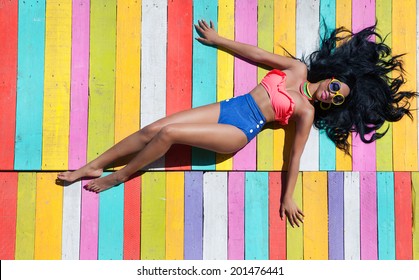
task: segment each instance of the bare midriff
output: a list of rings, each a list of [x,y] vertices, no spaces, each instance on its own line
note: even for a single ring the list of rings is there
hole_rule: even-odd
[[[250,93],[254,99],[262,113],[266,119],[267,122],[271,122],[274,121],[275,117],[275,113],[268,93],[263,86],[259,84],[253,89]]]

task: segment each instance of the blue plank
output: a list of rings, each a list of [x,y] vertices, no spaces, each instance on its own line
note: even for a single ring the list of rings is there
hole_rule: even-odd
[[[385,260],[395,260],[395,228],[394,205],[394,172],[377,172],[377,204],[378,214],[377,218],[378,222],[378,258]]]
[[[98,259],[103,260],[123,260],[123,247],[124,201],[124,184],[121,184],[110,189],[100,193],[99,202],[99,219],[98,254]],[[111,173],[104,173],[103,176],[109,175]]]
[[[217,55],[216,48],[205,46],[194,39],[193,46],[193,56],[192,99],[192,107],[197,107],[217,102],[216,101],[216,67]],[[194,23],[201,19],[205,19],[208,23],[211,19],[217,26],[217,9],[218,7],[216,1],[196,0],[193,7],[193,17]],[[196,148],[192,148],[192,170],[215,170],[215,153],[205,150]],[[194,37],[196,38],[198,35],[195,30]]]
[[[328,237],[329,243],[328,245],[329,259],[334,260],[344,260],[344,172],[329,172],[328,175],[328,228],[329,226]]]
[[[319,134],[319,138],[320,148],[319,146],[320,154],[320,162],[319,166],[320,170],[336,170],[336,148],[333,142],[327,137],[326,133],[322,130]],[[336,4],[334,0],[320,0],[320,33],[323,37],[326,33],[326,28],[323,23],[323,19],[327,27],[327,31],[329,32],[336,27]]]
[[[269,212],[268,199],[269,180],[267,172],[247,172],[245,176],[245,259],[249,259],[262,260],[269,259]]]
[[[41,170],[42,142],[43,102],[44,80],[45,17],[46,6],[45,1],[27,0],[25,1],[19,1],[18,38],[18,65],[16,123],[15,152],[15,157],[14,168],[17,170]]]

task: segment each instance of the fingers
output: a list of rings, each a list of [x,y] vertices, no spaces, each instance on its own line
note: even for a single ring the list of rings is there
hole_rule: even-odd
[[[298,211],[291,214],[288,214],[288,218],[290,225],[294,228],[295,226],[299,227],[301,223],[302,225],[304,221],[304,218],[303,220],[304,215],[302,211],[298,209]]]

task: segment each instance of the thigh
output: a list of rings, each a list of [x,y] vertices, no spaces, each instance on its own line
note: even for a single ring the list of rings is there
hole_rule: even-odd
[[[182,144],[192,146],[209,150],[220,153],[233,153],[244,147],[247,143],[247,137],[241,130],[231,125],[224,124],[210,123],[199,124],[195,123],[178,123],[176,124],[172,124],[166,127],[172,141],[177,144]]]

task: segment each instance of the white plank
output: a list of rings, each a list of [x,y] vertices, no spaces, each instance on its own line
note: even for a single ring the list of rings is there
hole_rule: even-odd
[[[68,186],[64,187],[63,210],[62,241],[62,260],[79,260],[80,235],[81,215],[81,188],[82,190],[81,180]]]
[[[296,32],[296,57],[300,58],[303,55],[307,55],[318,49],[319,43],[319,25],[320,3],[318,0],[297,0]],[[312,127],[306,146],[307,147],[302,154],[300,169],[302,171],[319,171],[319,131],[313,127]]]
[[[360,260],[360,181],[360,177],[359,172],[345,172],[344,181],[344,247],[345,259],[354,260]]]
[[[227,189],[227,172],[205,172],[203,179],[204,214],[203,250],[203,260],[223,260],[227,259]]]

